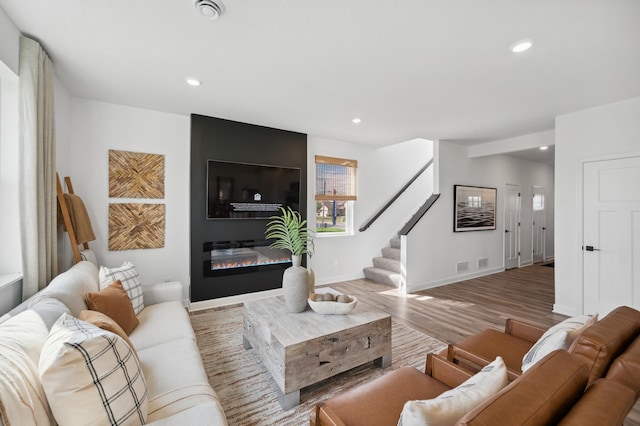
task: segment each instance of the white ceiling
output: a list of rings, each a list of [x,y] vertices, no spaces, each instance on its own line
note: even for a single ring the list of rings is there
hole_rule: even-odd
[[[554,116],[640,95],[640,1],[636,0],[347,0],[224,0],[226,11],[218,21],[207,20],[197,14],[193,0],[0,0],[0,5],[24,33],[40,40],[54,61],[56,72],[73,96],[181,114],[195,113],[301,132],[317,136],[380,146],[416,138],[451,139],[465,144],[498,139],[554,128]],[[535,41],[531,50],[517,55],[508,50],[511,44],[526,37]],[[187,75],[202,79],[202,86],[195,88],[185,85]],[[363,120],[358,126],[350,121],[356,116]]]

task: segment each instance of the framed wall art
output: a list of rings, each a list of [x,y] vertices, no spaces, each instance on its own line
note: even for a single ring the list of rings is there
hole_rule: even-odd
[[[454,232],[464,232],[471,231],[492,230],[496,230],[496,206],[497,188],[482,187],[459,185],[454,185]]]
[[[108,247],[110,251],[163,248],[165,243],[165,204],[119,203],[110,203],[108,213]]]
[[[164,189],[165,159],[163,155],[114,150],[109,150],[109,197],[114,198],[139,198],[160,199],[164,198]]]

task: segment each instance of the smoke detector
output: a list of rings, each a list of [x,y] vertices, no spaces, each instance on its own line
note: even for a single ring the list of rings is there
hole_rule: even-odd
[[[216,19],[222,14],[224,10],[222,2],[218,0],[215,1],[211,0],[196,0],[195,5],[196,8],[201,15],[209,19]]]

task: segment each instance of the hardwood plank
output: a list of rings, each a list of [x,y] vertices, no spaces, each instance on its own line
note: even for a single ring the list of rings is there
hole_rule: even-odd
[[[567,317],[552,312],[554,300],[554,269],[539,264],[516,269],[422,291],[407,295],[401,295],[396,289],[365,279],[355,280],[331,284],[332,288],[344,293],[357,296],[359,303],[369,304],[389,314],[397,321],[418,331],[448,343],[454,343],[464,338],[488,328],[504,330],[506,318],[515,318],[547,328],[561,321]],[[640,401],[626,418],[624,426],[640,426]]]

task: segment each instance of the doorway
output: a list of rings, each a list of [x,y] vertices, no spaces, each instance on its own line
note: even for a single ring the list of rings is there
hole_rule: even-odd
[[[640,156],[620,159],[608,160],[583,163],[583,209],[584,213],[583,234],[583,270],[584,312],[597,312],[603,316],[617,306],[624,305],[640,308],[640,185]]]
[[[504,235],[504,261],[505,269],[511,269],[519,267],[520,251],[520,210],[521,206],[520,191],[520,185],[514,184],[505,184],[505,195],[504,222],[505,226]]]
[[[545,250],[546,244],[545,209],[545,187],[533,186],[532,191],[532,259],[533,263],[543,262],[546,258]]]

